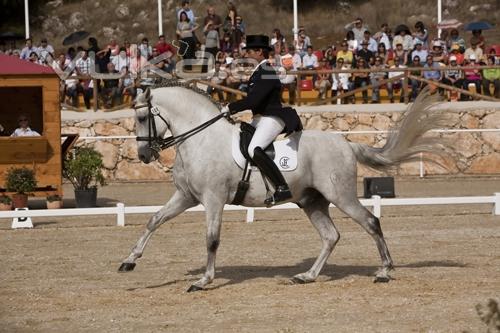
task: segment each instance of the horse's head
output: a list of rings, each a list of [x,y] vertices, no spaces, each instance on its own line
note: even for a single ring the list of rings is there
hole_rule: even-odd
[[[159,157],[160,148],[159,147],[159,142],[164,136],[168,129],[168,125],[161,114],[161,108],[157,105],[155,105],[153,95],[148,87],[145,91],[138,94],[134,102],[135,116],[137,141],[138,145],[138,156],[141,161],[147,164]]]

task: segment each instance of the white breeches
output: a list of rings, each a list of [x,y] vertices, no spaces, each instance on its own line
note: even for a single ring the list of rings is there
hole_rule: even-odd
[[[254,153],[254,149],[257,147],[264,149],[275,140],[278,135],[282,132],[285,127],[285,124],[283,120],[277,117],[273,116],[257,116],[252,119],[251,126],[257,127],[255,133],[249,145],[248,150],[249,155],[253,158]]]

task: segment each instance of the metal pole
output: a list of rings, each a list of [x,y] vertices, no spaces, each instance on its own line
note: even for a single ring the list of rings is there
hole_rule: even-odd
[[[293,5],[294,29],[293,31],[294,35],[294,39],[296,43],[298,40],[298,11],[297,0],[293,0]]]
[[[158,27],[159,35],[163,35],[162,11],[162,0],[158,0]]]
[[[25,5],[25,37],[26,39],[30,38],[29,23],[29,8],[28,4],[29,0],[26,0],[24,1]]]
[[[438,12],[437,15],[437,19],[438,25],[442,20],[442,0],[437,0],[437,8]],[[438,29],[438,38],[441,38],[441,29]]]

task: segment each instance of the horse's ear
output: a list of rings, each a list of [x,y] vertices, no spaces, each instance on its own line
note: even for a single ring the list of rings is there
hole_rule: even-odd
[[[151,90],[148,86],[148,88],[146,88],[145,95],[145,100],[148,101],[150,100],[151,96]]]

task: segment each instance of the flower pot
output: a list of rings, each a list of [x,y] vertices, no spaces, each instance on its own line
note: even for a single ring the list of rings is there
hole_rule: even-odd
[[[90,188],[92,189],[82,190],[76,190],[75,188],[75,195],[76,207],[79,208],[83,208],[96,207],[97,197],[97,188]]]
[[[14,208],[24,208],[28,206],[27,204],[28,202],[28,195],[26,194],[21,194],[17,193],[12,196],[12,203]]]
[[[46,201],[47,209],[59,209],[63,207],[63,201],[61,200],[57,200],[59,201]]]
[[[0,203],[0,211],[7,211],[12,210],[12,203],[7,204],[5,203]]]

